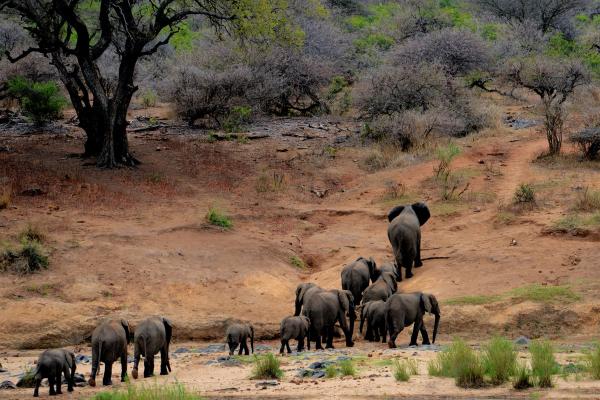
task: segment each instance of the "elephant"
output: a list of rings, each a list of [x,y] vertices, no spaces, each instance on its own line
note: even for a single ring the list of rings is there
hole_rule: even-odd
[[[311,339],[315,341],[317,350],[322,350],[321,339],[321,335],[326,335],[326,348],[334,348],[333,341],[334,325],[338,321],[345,335],[347,348],[353,346],[352,336],[347,325],[346,314],[355,315],[353,294],[347,290],[341,290],[333,289],[331,290],[322,290],[314,294],[305,302],[302,314],[310,319],[310,326],[308,339],[309,343],[309,349]]]
[[[422,340],[424,346],[435,342],[440,320],[440,310],[439,305],[434,295],[418,292],[406,294],[395,294],[388,299],[385,305],[385,321],[389,336],[388,344],[391,349],[396,347],[395,341],[399,333],[406,327],[414,323],[410,346],[417,346],[417,339],[419,331],[421,332]],[[425,313],[429,313],[435,315],[435,321],[433,333],[433,339],[431,343],[430,342],[423,320]]]
[[[362,301],[364,305],[369,302],[378,300],[385,301],[397,291],[397,283],[395,275],[389,272],[382,272],[378,279],[366,289],[363,293],[363,297]]]
[[[144,356],[144,378],[150,377],[154,375],[154,357],[159,351],[161,355],[161,366],[160,375],[167,375],[171,370],[169,359],[169,347],[172,335],[172,323],[167,319],[163,317],[151,317],[141,322],[136,328],[134,336],[134,360],[132,374],[134,379],[138,379],[138,365],[140,360],[140,356]]]
[[[398,281],[401,279],[400,272],[394,260],[390,262],[385,263],[375,271],[376,277],[377,279],[382,273],[387,272],[391,274],[395,277],[396,281]]]
[[[73,352],[63,349],[50,349],[43,352],[38,359],[35,372],[35,387],[33,397],[39,397],[39,389],[42,379],[48,378],[49,386],[49,395],[62,394],[61,386],[63,373],[68,385],[68,391],[72,393],[74,386],[74,376],[76,368],[75,356]]]
[[[364,322],[366,321],[367,325],[366,332],[364,338],[369,341],[374,341],[378,342],[381,337],[382,343],[386,342],[385,311],[385,302],[380,300],[375,301],[371,301],[363,305],[361,311],[360,332],[362,335]]]
[[[341,273],[341,279],[342,289],[351,291],[354,297],[356,304],[360,304],[362,299],[362,292],[369,286],[369,282],[375,282],[378,276],[377,275],[378,272],[376,264],[373,258],[366,259],[360,256],[359,258],[344,267]]]
[[[288,355],[291,351],[289,344],[289,339],[295,339],[298,341],[297,350],[299,352],[303,351],[304,343],[304,338],[308,336],[308,332],[310,327],[310,322],[308,318],[304,316],[288,316],[281,321],[280,330],[281,343],[280,354],[284,354],[284,348],[287,348]],[[310,351],[310,343],[308,343],[308,348]]]
[[[404,267],[406,271],[405,275],[407,279],[413,276],[412,269],[413,265],[417,268],[422,266],[421,255],[421,226],[425,224],[430,217],[430,211],[425,203],[419,202],[411,205],[394,207],[388,214],[388,219],[390,223],[388,227],[388,237],[393,249],[395,259],[399,274],[398,281],[402,280],[400,267]]]
[[[92,333],[92,369],[90,378],[88,382],[93,388],[96,384],[95,380],[100,362],[104,362],[105,368],[103,376],[103,385],[111,385],[112,366],[115,361],[120,358],[121,366],[121,382],[125,381],[127,374],[127,346],[131,339],[128,321],[123,320],[109,320],[99,325]]]
[[[302,283],[297,286],[295,294],[295,311],[294,316],[299,316],[301,312],[303,304],[307,303],[306,302],[313,294],[323,290],[323,289],[313,283]]]
[[[254,353],[254,329],[252,325],[248,324],[232,324],[227,328],[226,333],[226,337],[227,343],[229,347],[229,355],[233,355],[238,345],[240,346],[238,355],[241,355],[243,350],[245,353],[245,355],[249,355],[249,350],[247,344],[247,339],[250,338],[251,346],[252,353]]]

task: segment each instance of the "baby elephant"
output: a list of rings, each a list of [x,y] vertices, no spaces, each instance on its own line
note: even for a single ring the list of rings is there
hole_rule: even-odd
[[[280,354],[284,354],[284,348],[287,348],[288,355],[291,351],[289,344],[289,339],[295,339],[298,341],[297,350],[299,352],[303,351],[304,343],[304,338],[308,335],[308,331],[310,327],[310,322],[308,318],[304,316],[288,316],[281,321],[280,330],[281,343]],[[311,346],[309,342],[307,346]]]
[[[132,375],[134,379],[138,379],[138,365],[140,360],[140,356],[144,356],[144,378],[150,377],[154,375],[154,357],[159,351],[161,355],[161,375],[167,375],[171,370],[169,359],[169,347],[172,334],[172,324],[168,319],[161,317],[151,317],[141,322],[135,330],[134,339],[134,363],[132,371]]]
[[[35,374],[35,387],[33,397],[39,397],[39,389],[42,379],[48,378],[50,395],[62,394],[61,386],[63,373],[67,383],[69,392],[73,392],[74,382],[74,376],[76,369],[75,357],[73,352],[63,349],[51,349],[43,352],[38,359]]]
[[[226,333],[226,337],[227,343],[229,347],[229,354],[233,355],[239,343],[240,348],[238,354],[241,355],[243,350],[245,353],[245,355],[249,355],[249,350],[247,344],[247,339],[250,338],[251,344],[252,353],[254,353],[254,329],[252,325],[246,324],[231,324],[227,329]]]

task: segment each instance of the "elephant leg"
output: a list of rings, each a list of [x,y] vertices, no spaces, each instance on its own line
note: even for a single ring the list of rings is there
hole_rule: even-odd
[[[249,355],[250,354],[248,346],[246,339],[244,339],[243,343],[244,349],[244,353],[245,355]]]
[[[134,358],[132,371],[132,375],[134,379],[138,379],[138,368],[141,356],[140,346],[136,343],[134,347]]]
[[[105,362],[105,368],[103,376],[103,385],[108,386],[108,385],[112,385],[112,370],[113,362]]]
[[[58,394],[62,394],[62,371],[60,370],[58,370],[56,374],[56,393]]]
[[[148,354],[146,354],[144,361],[144,378],[146,378],[154,376],[154,371],[153,373],[154,365],[154,355]]]
[[[72,378],[71,373],[68,367],[68,365],[65,365],[63,371],[64,376],[67,382],[68,390],[68,392],[72,392],[73,390]]]
[[[125,352],[121,355],[120,359],[121,365],[121,382],[125,382],[127,377],[127,352]],[[137,378],[137,371],[136,369],[136,375],[134,378],[138,379]]]
[[[425,325],[422,321],[420,325],[420,330],[422,338],[422,344],[425,345],[429,345],[431,344],[429,339],[428,334],[426,330]]]
[[[407,270],[406,271],[405,275],[406,279],[409,279],[413,277],[412,268],[413,263],[413,259],[411,258],[407,259],[405,259],[403,267]]]
[[[417,240],[416,254],[415,261],[415,268],[418,268],[422,266],[423,264],[421,258],[421,237],[419,233]]]
[[[286,346],[288,354],[290,354],[292,352],[289,344],[289,340],[286,341]]]
[[[161,364],[160,375],[168,375],[167,365],[168,363],[168,353],[165,345],[161,348],[160,352],[161,356]]]
[[[413,326],[413,330],[411,336],[411,338],[409,346],[417,346],[417,340],[420,328],[422,321],[421,321],[416,320]]]
[[[303,351],[304,345],[304,336],[299,336],[298,339],[297,352],[299,353]]]
[[[377,326],[374,326],[372,330],[373,334],[373,341],[375,342],[379,342],[380,339],[379,330]]]
[[[281,339],[281,341],[280,354],[283,354],[284,353],[285,343],[285,339]]]
[[[316,350],[323,350],[323,348],[321,342],[321,336],[319,332],[316,336],[316,344],[315,346]]]
[[[372,329],[371,325],[367,319],[367,326],[364,338],[369,341],[372,341]]]
[[[382,338],[381,342],[384,343],[386,343],[386,329],[384,324],[381,324],[379,327],[380,333]]]
[[[48,378],[49,388],[49,395],[52,396],[56,395],[56,391],[55,390],[56,384],[55,379],[56,379],[55,375],[51,374],[50,375]]]
[[[331,326],[327,328],[326,333],[327,331],[326,348],[325,346],[326,349],[329,348],[333,349],[334,348],[333,343],[333,334],[334,328],[335,327]]]
[[[36,378],[35,382],[35,386],[34,390],[33,397],[39,397],[39,390],[41,383],[42,379],[40,378]]]

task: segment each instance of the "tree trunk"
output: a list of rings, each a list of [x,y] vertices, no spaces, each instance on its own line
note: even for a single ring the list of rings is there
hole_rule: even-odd
[[[563,109],[561,104],[556,104],[551,100],[544,100],[545,116],[545,129],[549,146],[549,155],[556,155],[560,154],[562,145],[563,135]]]

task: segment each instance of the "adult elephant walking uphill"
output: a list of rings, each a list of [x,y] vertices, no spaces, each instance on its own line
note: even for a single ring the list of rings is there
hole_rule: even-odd
[[[132,371],[132,375],[134,379],[138,379],[138,365],[140,360],[140,356],[144,356],[144,378],[154,376],[154,356],[160,352],[161,356],[161,366],[160,375],[167,375],[171,370],[169,359],[169,347],[172,334],[172,325],[170,321],[163,317],[151,317],[141,322],[135,329],[134,342],[134,363]]]
[[[395,341],[398,335],[404,328],[409,326],[414,323],[410,346],[417,346],[418,333],[421,332],[423,346],[431,344],[426,330],[424,325],[423,318],[426,313],[435,314],[435,319],[432,343],[435,343],[440,320],[440,310],[438,302],[434,295],[418,292],[415,293],[401,294],[395,294],[387,300],[384,311],[385,315],[385,322],[389,335],[389,339],[388,344],[391,349],[396,347]]]
[[[413,277],[412,271],[413,263],[416,268],[422,266],[421,255],[421,226],[425,224],[430,217],[430,211],[425,203],[420,202],[410,205],[402,206],[398,206],[392,209],[387,216],[390,223],[388,227],[388,237],[393,249],[394,255],[398,269],[398,281],[402,281],[402,272],[400,267],[406,268],[406,279]]]

